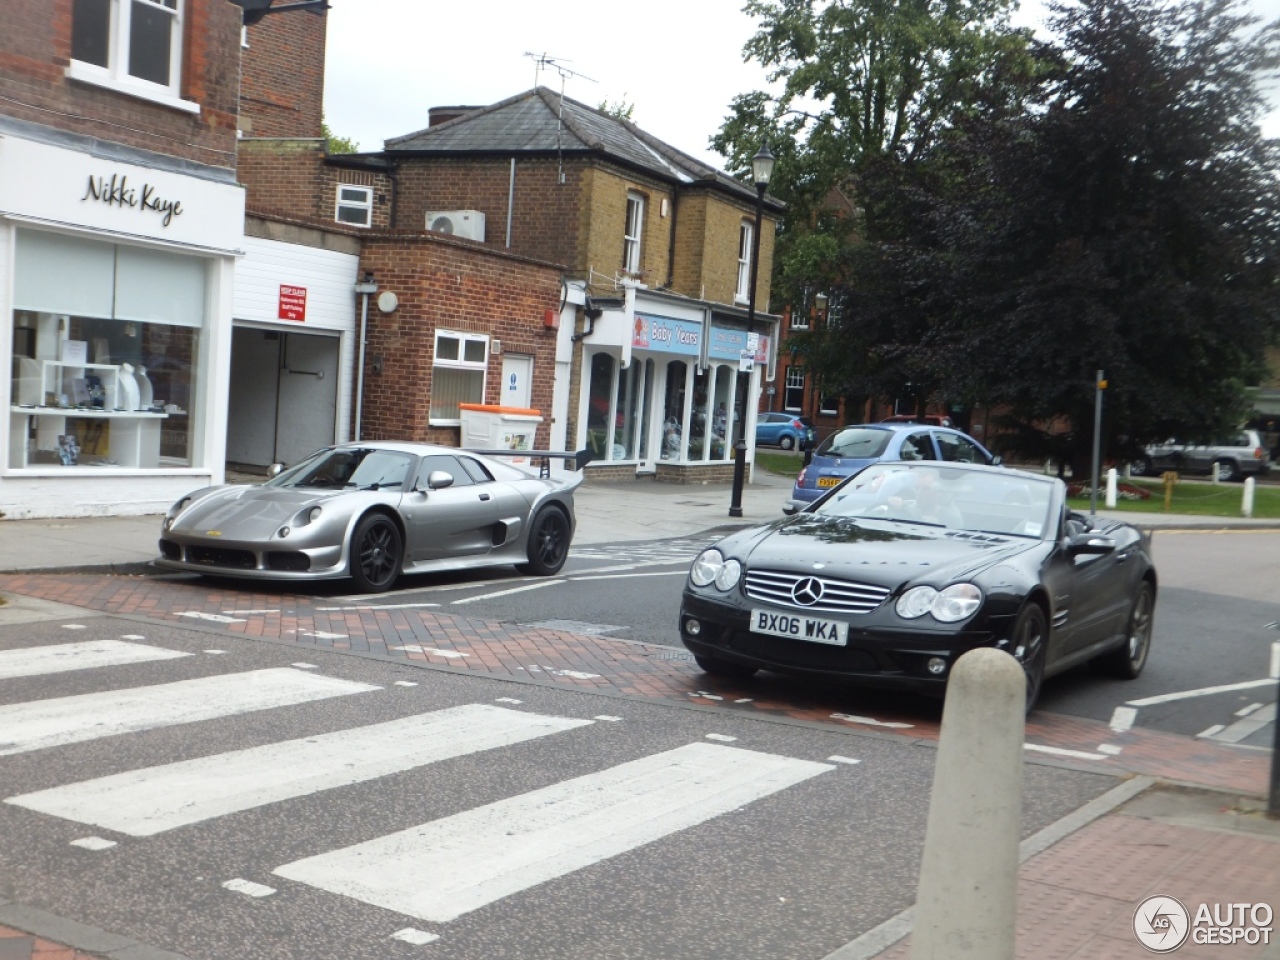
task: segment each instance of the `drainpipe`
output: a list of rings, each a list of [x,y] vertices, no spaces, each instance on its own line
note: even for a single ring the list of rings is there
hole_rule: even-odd
[[[516,165],[516,160],[514,156],[510,159],[509,189],[508,204],[506,224],[506,247],[511,248],[512,224],[514,200]]]
[[[362,405],[369,296],[377,292],[377,285],[373,281],[373,273],[366,270],[361,281],[354,284],[354,291],[362,297],[358,352],[357,377],[354,422],[354,441],[361,441]]]

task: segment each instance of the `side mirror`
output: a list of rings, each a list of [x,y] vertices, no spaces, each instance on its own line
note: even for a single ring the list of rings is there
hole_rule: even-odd
[[[788,516],[792,516],[798,513],[800,508],[794,500],[786,500],[782,508],[782,512]]]
[[[285,464],[278,462],[270,464],[267,470],[267,476],[272,479],[282,473],[285,468]]]
[[[1084,532],[1069,538],[1067,542],[1067,551],[1070,556],[1091,555],[1103,555],[1113,552],[1116,548],[1116,542],[1113,538],[1100,536],[1091,532]]]
[[[430,473],[427,478],[427,482],[428,488],[433,490],[445,488],[451,486],[454,481],[454,477],[446,471],[437,470]]]

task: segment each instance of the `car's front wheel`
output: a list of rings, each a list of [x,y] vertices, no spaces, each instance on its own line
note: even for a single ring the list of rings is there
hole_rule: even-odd
[[[702,655],[695,654],[694,658],[699,668],[709,675],[738,680],[748,679],[758,672],[756,668]]]
[[[1140,477],[1147,476],[1151,476],[1155,473],[1155,469],[1150,459],[1143,457],[1130,462],[1130,475]]]
[[[520,571],[542,576],[554,575],[562,568],[567,558],[571,536],[569,520],[563,511],[557,507],[549,505],[543,507],[536,515],[531,525],[527,548],[528,563],[519,566]]]
[[[372,514],[363,518],[358,524],[352,537],[350,552],[350,568],[351,577],[362,592],[374,593],[387,591],[394,584],[399,575],[403,556],[403,545],[399,530],[391,519],[382,514]]]
[[[779,440],[779,445],[782,450],[790,450],[793,448],[795,441],[790,435],[782,435]]]
[[[1233,482],[1240,479],[1241,472],[1236,462],[1228,459],[1222,459],[1217,461],[1219,480],[1226,482]]]
[[[1126,680],[1136,679],[1142,672],[1148,657],[1153,627],[1154,595],[1149,583],[1143,582],[1133,603],[1127,626],[1125,643],[1114,650],[1091,660],[1090,666],[1100,673]]]
[[[1043,683],[1048,635],[1047,622],[1043,610],[1036,603],[1029,603],[1020,614],[1014,628],[1010,651],[1022,666],[1026,677],[1026,712],[1030,712],[1038,698]]]

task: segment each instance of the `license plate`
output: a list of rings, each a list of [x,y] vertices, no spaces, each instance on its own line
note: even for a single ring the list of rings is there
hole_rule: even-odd
[[[848,626],[845,622],[812,617],[800,614],[753,609],[751,615],[751,631],[758,633],[837,646],[847,646]]]
[[[830,488],[839,484],[842,478],[834,477],[819,477],[816,484],[818,488]]]

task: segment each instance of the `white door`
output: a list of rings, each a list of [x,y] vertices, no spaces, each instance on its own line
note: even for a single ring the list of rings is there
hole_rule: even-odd
[[[503,358],[502,391],[500,402],[502,406],[529,408],[531,401],[531,383],[533,364],[533,357],[529,355],[515,354],[505,354]]]

